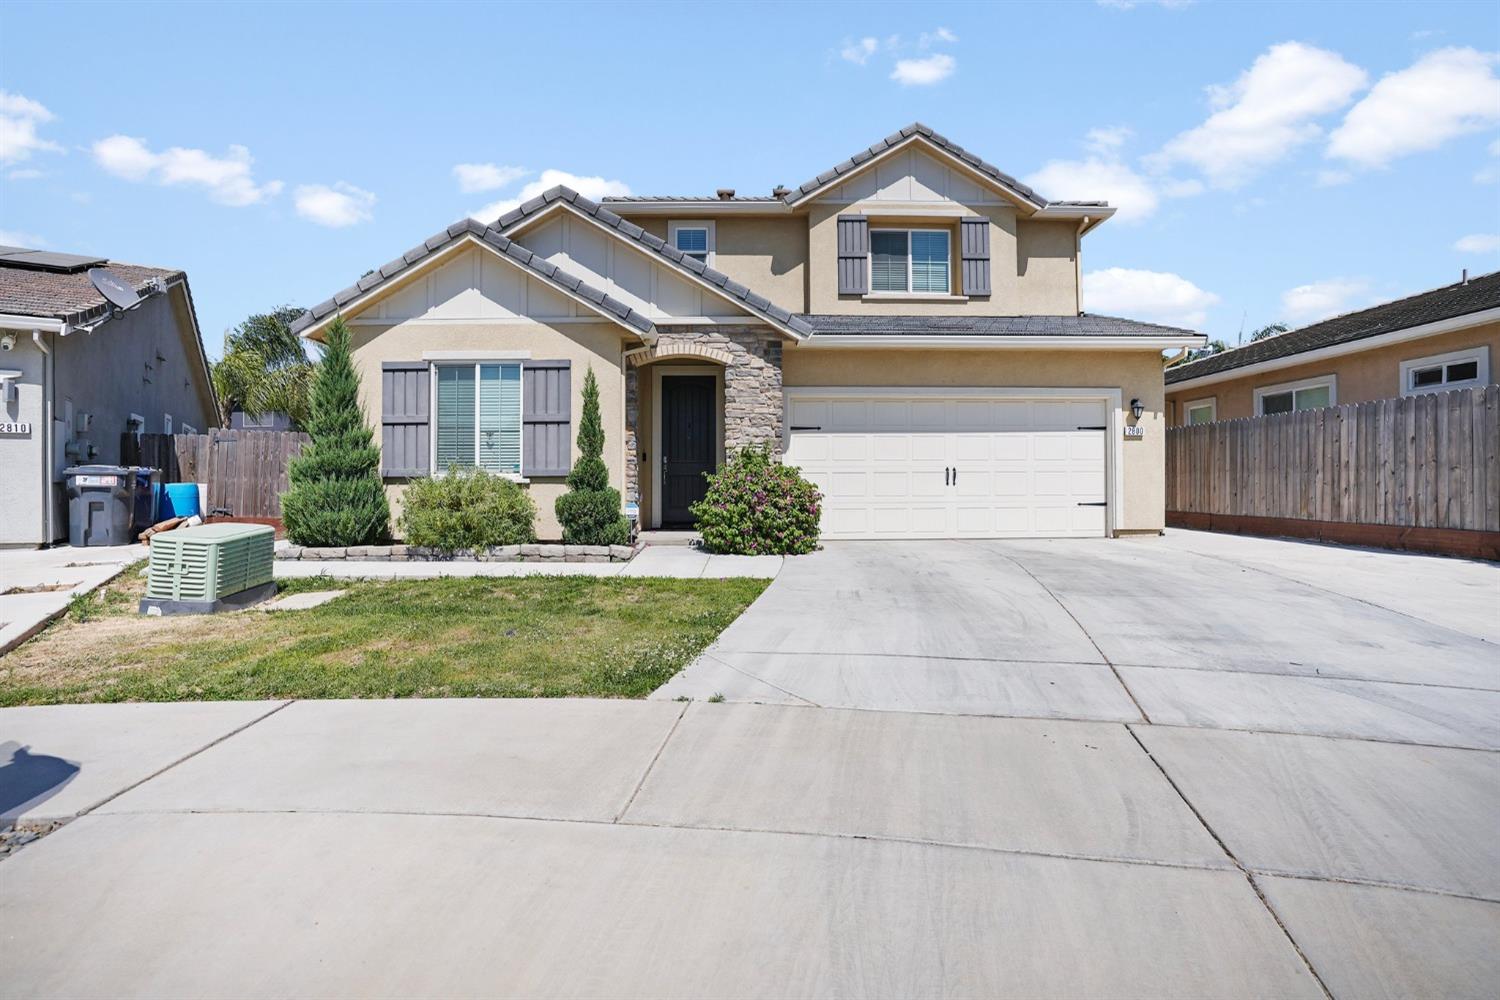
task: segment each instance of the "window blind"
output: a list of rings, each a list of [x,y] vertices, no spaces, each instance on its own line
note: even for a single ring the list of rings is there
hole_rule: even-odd
[[[940,232],[914,231],[910,233],[911,247],[911,261],[912,292],[948,293],[951,289],[949,274],[949,259],[947,234]]]
[[[876,231],[870,233],[872,290],[878,292],[907,292],[908,263],[907,244],[908,233],[902,231]]]
[[[519,365],[479,365],[479,467],[491,472],[519,474],[521,461],[521,370]]]
[[[471,365],[459,366],[442,366],[437,368],[437,443],[436,466],[439,471],[475,465],[475,368]]]

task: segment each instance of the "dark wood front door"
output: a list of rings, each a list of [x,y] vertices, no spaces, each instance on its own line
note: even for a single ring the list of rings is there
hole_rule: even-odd
[[[692,522],[691,504],[703,498],[707,487],[705,474],[714,471],[717,446],[715,419],[715,379],[711,376],[662,376],[662,448],[660,457],[663,489],[662,524],[684,524]]]

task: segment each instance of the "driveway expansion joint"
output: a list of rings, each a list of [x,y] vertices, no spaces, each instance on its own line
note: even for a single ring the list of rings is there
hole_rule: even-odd
[[[710,648],[699,655],[705,659],[709,659],[721,666],[752,680],[772,688],[792,698],[796,699],[803,704],[795,707],[811,707],[818,708],[825,707],[812,700],[736,666],[713,654]],[[748,655],[779,655],[752,652]],[[808,654],[812,655],[837,655],[835,654]]]
[[[676,732],[691,703],[683,703],[682,707],[673,721],[666,734],[632,790],[625,804],[614,816],[612,822],[617,824],[634,803],[639,793],[672,737]]]

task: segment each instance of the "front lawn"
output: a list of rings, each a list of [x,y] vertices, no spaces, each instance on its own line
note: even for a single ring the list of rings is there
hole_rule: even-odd
[[[65,619],[0,659],[0,705],[82,702],[299,698],[644,696],[687,664],[754,600],[767,580],[680,580],[574,577],[483,578],[350,582],[321,579],[282,581],[282,593],[345,588],[346,595],[312,610],[289,612],[244,611],[210,616],[146,618],[134,612],[145,583],[132,569],[107,587],[104,595],[77,599]]]

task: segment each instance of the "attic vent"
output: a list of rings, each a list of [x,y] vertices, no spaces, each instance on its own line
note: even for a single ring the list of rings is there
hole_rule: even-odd
[[[726,201],[734,199],[735,194],[735,189],[729,188],[720,188],[716,192],[718,199]]]

